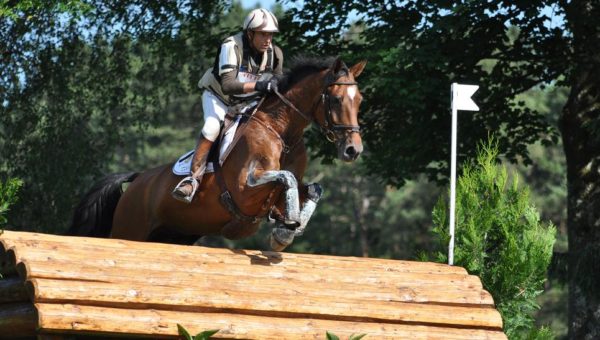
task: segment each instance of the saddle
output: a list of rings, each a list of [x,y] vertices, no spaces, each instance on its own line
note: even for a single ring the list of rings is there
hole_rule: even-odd
[[[232,237],[239,234],[241,229],[256,228],[261,218],[268,213],[275,191],[272,191],[266,201],[261,212],[256,216],[248,216],[243,214],[239,209],[233,200],[223,178],[220,168],[236,145],[247,126],[248,122],[262,101],[259,102],[255,101],[245,105],[235,106],[230,107],[226,116],[219,136],[211,148],[207,160],[207,165],[205,173],[214,172],[216,180],[221,190],[220,201],[222,205],[226,208],[232,217],[232,220],[225,225],[222,232],[225,237]],[[173,174],[188,176],[190,172],[191,161],[193,157],[194,150],[186,153],[173,165]]]
[[[212,146],[207,159],[207,165],[205,173],[215,173],[216,163],[220,166],[224,163],[228,156],[234,148],[244,129],[249,118],[258,105],[258,101],[254,101],[248,104],[233,106],[229,109],[226,115],[218,138]],[[180,176],[188,176],[190,173],[194,150],[190,150],[182,155],[174,164],[172,168],[173,174]]]

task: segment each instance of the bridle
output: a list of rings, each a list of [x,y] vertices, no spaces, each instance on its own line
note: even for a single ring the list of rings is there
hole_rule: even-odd
[[[328,91],[329,87],[336,85],[357,85],[357,82],[353,82],[337,81],[341,76],[334,77],[332,73],[328,73],[329,77],[334,79],[326,83],[321,93],[321,100],[317,101],[312,107],[308,115],[301,111],[275,88],[274,92],[285,104],[303,117],[307,122],[314,122],[314,114],[318,108],[320,102],[322,103],[325,109],[325,104],[327,104],[325,114],[325,119],[324,126],[319,125],[321,131],[330,142],[334,143],[338,141],[338,137],[347,135],[353,132],[359,133],[361,128],[357,125],[338,124],[334,122],[332,112],[332,103],[331,95]]]

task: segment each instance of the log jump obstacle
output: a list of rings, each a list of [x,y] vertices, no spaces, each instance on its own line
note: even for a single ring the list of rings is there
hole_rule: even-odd
[[[213,338],[240,339],[324,339],[327,330],[345,339],[352,334],[367,334],[366,339],[507,339],[502,330],[502,321],[490,294],[484,290],[478,277],[469,275],[463,268],[434,263],[365,258],[316,255],[184,246],[105,239],[61,236],[24,232],[4,231],[0,236],[0,257],[3,277],[0,281],[0,338],[67,339],[145,338],[150,339],[177,338],[177,324],[181,324],[192,334],[211,329],[220,329]]]

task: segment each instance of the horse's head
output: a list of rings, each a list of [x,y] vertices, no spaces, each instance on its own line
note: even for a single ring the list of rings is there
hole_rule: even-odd
[[[324,89],[321,96],[322,106],[322,110],[315,111],[315,119],[329,140],[337,145],[338,153],[338,158],[344,161],[349,162],[356,160],[363,150],[362,140],[358,123],[358,113],[362,97],[355,79],[360,75],[366,64],[366,60],[360,62],[348,68],[340,58],[337,58],[327,72],[325,78]]]

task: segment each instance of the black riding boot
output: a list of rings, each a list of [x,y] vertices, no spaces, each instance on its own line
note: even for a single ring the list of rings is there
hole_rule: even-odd
[[[191,202],[196,191],[202,180],[206,168],[207,158],[213,142],[207,139],[203,136],[201,136],[196,148],[191,165],[191,176],[189,176],[180,181],[173,191],[172,196],[176,199],[187,203]]]

